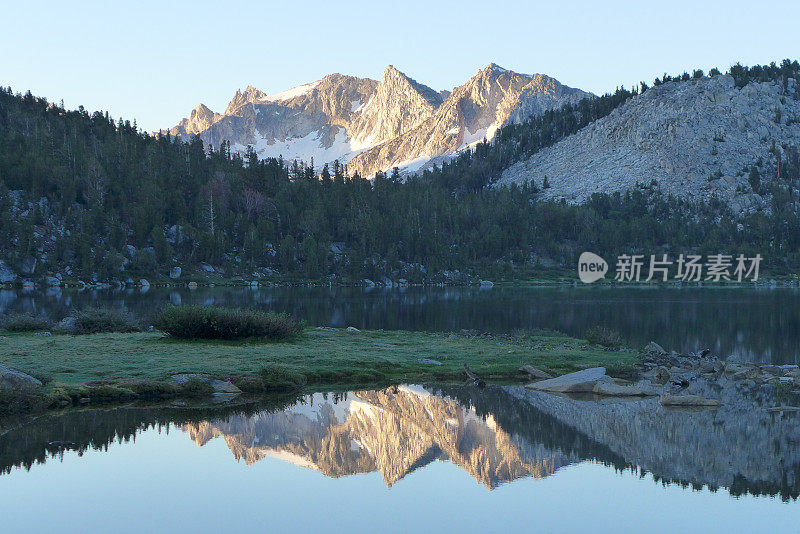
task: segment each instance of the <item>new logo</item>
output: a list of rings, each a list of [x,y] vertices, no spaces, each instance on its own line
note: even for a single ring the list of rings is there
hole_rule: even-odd
[[[608,270],[608,264],[602,257],[590,252],[585,252],[580,255],[578,263],[578,271],[579,279],[584,283],[590,284],[605,277]]]

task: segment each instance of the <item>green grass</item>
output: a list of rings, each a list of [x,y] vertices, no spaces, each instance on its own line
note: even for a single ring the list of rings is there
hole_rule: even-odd
[[[56,383],[75,385],[90,381],[113,383],[129,381],[161,381],[176,373],[206,373],[216,378],[249,379],[274,384],[279,376],[290,376],[290,381],[321,385],[375,382],[464,380],[464,363],[485,379],[499,381],[515,379],[519,366],[526,364],[563,373],[600,365],[606,366],[609,373],[626,374],[638,361],[635,351],[609,350],[587,344],[583,341],[561,336],[519,336],[514,339],[458,336],[449,334],[399,331],[365,331],[356,333],[307,329],[303,335],[291,342],[273,343],[261,342],[189,341],[172,339],[160,333],[116,333],[75,336],[59,335],[45,337],[23,334],[5,336],[0,344],[0,363]],[[440,361],[442,365],[416,363],[418,357]]]

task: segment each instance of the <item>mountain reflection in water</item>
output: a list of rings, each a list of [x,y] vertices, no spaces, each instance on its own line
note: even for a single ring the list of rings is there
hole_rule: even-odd
[[[236,415],[226,419],[186,425],[182,427],[199,446],[221,436],[237,460],[253,463],[267,457],[274,457],[316,470],[328,476],[337,477],[366,472],[379,471],[387,485],[391,486],[413,471],[437,460],[447,460],[467,471],[471,476],[491,489],[502,483],[528,476],[540,478],[550,475],[560,467],[578,461],[578,457],[515,436],[497,425],[492,415],[479,416],[473,407],[468,407],[453,399],[434,395],[422,388],[402,386],[385,390],[352,392],[334,400],[327,400],[319,394],[308,397],[304,402],[278,413],[260,413],[250,417]]]
[[[628,402],[600,402],[576,400],[513,388],[429,387],[401,386],[381,390],[312,395],[298,399],[277,400],[250,408],[234,407],[210,408],[203,411],[168,408],[128,408],[76,411],[41,418],[0,435],[0,474],[17,467],[29,468],[70,451],[103,450],[154,426],[160,431],[178,428],[199,446],[222,438],[235,459],[250,464],[269,458],[290,462],[333,478],[378,471],[388,487],[397,483],[409,474],[435,461],[450,461],[489,489],[524,477],[545,478],[567,465],[590,461],[639,474],[651,473],[656,481],[694,487],[724,488],[732,494],[778,495],[784,500],[796,500],[800,491],[800,418],[795,414],[769,413],[748,404],[698,412],[667,412],[655,400]]]

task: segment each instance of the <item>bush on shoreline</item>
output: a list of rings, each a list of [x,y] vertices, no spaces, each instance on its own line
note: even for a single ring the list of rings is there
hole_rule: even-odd
[[[80,334],[111,333],[124,333],[141,331],[141,327],[137,320],[127,311],[120,309],[93,307],[74,312],[74,325],[70,327],[69,333]]]
[[[53,324],[51,320],[46,317],[38,315],[20,313],[22,314],[12,314],[4,318],[1,325],[2,329],[11,332],[25,332],[46,331],[53,328]]]
[[[302,323],[287,314],[205,306],[170,306],[158,314],[154,322],[154,327],[178,339],[212,339],[231,340],[253,338],[259,338],[273,340],[286,340],[294,338],[302,331]]]
[[[585,335],[586,339],[589,343],[611,348],[618,348],[622,346],[622,338],[619,332],[603,326],[595,326],[588,330]]]

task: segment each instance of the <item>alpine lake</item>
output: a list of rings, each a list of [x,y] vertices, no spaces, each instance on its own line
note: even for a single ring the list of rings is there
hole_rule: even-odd
[[[576,532],[798,532],[800,525],[800,412],[762,409],[756,400],[728,403],[712,409],[668,409],[655,399],[584,398],[529,390],[520,385],[474,385],[425,383],[346,391],[314,391],[217,402],[159,403],[78,407],[0,423],[0,530],[10,532],[216,532],[221,531],[326,532],[486,532],[509,531]],[[510,333],[523,330],[556,330],[578,338],[598,324],[618,331],[629,346],[638,349],[653,340],[668,351],[693,352],[708,349],[723,359],[788,366],[800,362],[800,290],[795,288],[632,288],[572,287],[496,288],[245,288],[241,287],[132,289],[125,291],[0,291],[0,313],[42,312],[57,320],[76,308],[99,305],[126,308],[144,320],[168,303],[250,307],[289,312],[313,326],[366,329]]]

